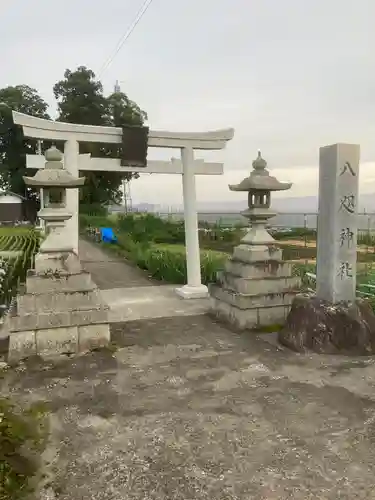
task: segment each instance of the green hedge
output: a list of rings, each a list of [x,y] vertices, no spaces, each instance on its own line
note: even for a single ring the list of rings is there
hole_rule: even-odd
[[[187,282],[186,256],[186,251],[184,245],[162,244],[150,244],[147,242],[136,242],[128,235],[121,234],[118,238],[118,245],[105,245],[118,255],[126,257],[142,269],[147,270],[150,276],[155,279],[177,284],[183,284]],[[228,258],[228,254],[220,252],[208,250],[201,250],[201,268],[202,282],[205,284],[216,281],[216,275],[217,271],[223,268],[225,263]]]
[[[180,221],[176,221],[168,218],[161,218],[153,214],[130,214],[118,216],[117,223],[117,227],[120,233],[125,233],[130,234],[133,240],[137,242],[150,241],[157,243],[183,243],[185,240],[185,236],[184,223]]]

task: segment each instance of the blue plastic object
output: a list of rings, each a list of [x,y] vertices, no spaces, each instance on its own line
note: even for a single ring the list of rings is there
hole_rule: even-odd
[[[112,228],[101,228],[100,230],[101,238],[102,242],[109,243],[115,243],[117,242],[117,238],[115,234],[114,233]]]

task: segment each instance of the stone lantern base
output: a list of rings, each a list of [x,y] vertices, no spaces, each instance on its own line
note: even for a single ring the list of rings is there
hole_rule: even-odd
[[[242,243],[234,249],[233,255],[226,264],[225,270],[220,273],[216,284],[212,284],[209,288],[210,292],[210,308],[211,314],[229,323],[239,330],[258,328],[275,325],[275,327],[284,323],[289,312],[293,301],[300,288],[300,279],[292,276],[292,265],[282,260],[282,250],[272,244],[268,245],[250,245]]]
[[[108,306],[103,304],[99,290],[92,281],[89,273],[82,269],[78,258],[73,252],[49,252],[36,255],[35,269],[29,272],[26,282],[26,288],[23,294],[18,295],[5,320],[4,327],[9,331],[9,345],[8,358],[11,363],[33,355],[39,355],[43,357],[51,355],[71,355],[79,352],[83,352],[108,344],[110,337],[108,317]]]

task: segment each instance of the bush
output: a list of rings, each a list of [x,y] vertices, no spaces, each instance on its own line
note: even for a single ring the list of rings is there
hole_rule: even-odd
[[[187,281],[186,252],[184,245],[166,245],[150,244],[147,242],[134,242],[131,237],[127,236],[121,235],[118,240],[119,245],[123,250],[126,256],[140,268],[148,271],[149,275],[155,279],[177,284],[185,284]],[[225,253],[207,250],[201,250],[201,266],[202,282],[206,284],[210,282],[216,281],[216,275],[217,271],[224,267],[225,262],[229,256]]]
[[[47,434],[44,416],[45,412],[43,405],[35,404],[25,410],[21,410],[5,398],[0,398],[0,500],[18,500],[29,498],[36,488],[39,477],[38,476],[41,465],[41,454],[44,450]]]
[[[130,234],[134,241],[146,241],[160,243],[183,243],[185,240],[184,222],[175,221],[171,219],[163,219],[153,214],[127,214],[118,216],[117,226],[119,231]]]
[[[111,245],[111,250],[119,254],[124,254],[139,267],[147,271],[155,279],[178,284],[187,283],[186,254],[184,243],[185,239],[184,223],[170,219],[163,219],[153,214],[134,213],[134,214],[119,215],[114,223],[110,225],[107,217],[104,222],[102,218],[81,216],[81,227],[93,226],[98,227],[108,225],[114,228],[118,239],[118,245]],[[223,267],[228,256],[226,253],[210,250],[201,250],[201,264],[202,282],[206,284],[215,281],[217,271]],[[230,242],[233,238],[233,232],[229,231],[222,232],[217,228],[218,233],[225,235],[221,241],[231,247]],[[224,238],[228,241],[223,242]]]
[[[79,207],[79,212],[80,214],[84,214],[90,216],[104,216],[108,215],[108,211],[107,207],[103,206],[104,205],[97,203],[99,204],[90,204],[92,205],[80,204]]]
[[[374,247],[375,245],[375,235],[372,233],[368,232],[366,233],[359,233],[358,236],[358,245],[370,246]]]
[[[105,227],[111,227],[111,222],[108,217],[109,216],[100,216],[102,215],[94,216],[85,214],[81,214],[79,215],[79,219],[80,231],[84,230],[88,227],[98,227],[96,228]]]
[[[187,280],[186,253],[185,247],[176,245],[176,247],[163,247],[154,246],[148,249],[144,254],[144,260],[145,266],[151,276],[157,279],[178,284],[185,284]],[[209,251],[201,251],[201,269],[202,283],[206,284],[216,281],[216,276],[218,271],[223,268],[228,256],[224,253]]]

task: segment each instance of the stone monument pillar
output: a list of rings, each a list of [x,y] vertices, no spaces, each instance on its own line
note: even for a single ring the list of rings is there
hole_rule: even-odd
[[[276,178],[270,175],[267,169],[267,163],[258,152],[258,157],[253,163],[253,172],[239,184],[228,186],[232,191],[243,191],[248,193],[248,209],[241,214],[250,220],[250,229],[241,241],[240,245],[235,248],[232,256],[227,263],[224,271],[219,274],[217,283],[210,286],[211,304],[211,312],[218,317],[223,319],[232,324],[239,329],[248,329],[270,325],[278,325],[283,324],[288,313],[295,295],[299,289],[300,282],[298,278],[292,276],[292,265],[282,260],[282,252],[266,228],[267,221],[277,214],[270,209],[272,191],[288,190],[292,184],[279,182]]]
[[[358,222],[359,168],[360,149],[359,145],[345,144],[336,144],[320,148],[318,229],[317,240],[317,297],[334,303],[342,301],[354,301],[356,297],[357,230]]]
[[[54,147],[47,151],[45,168],[38,171],[34,177],[23,177],[26,184],[43,190],[44,202],[38,215],[46,224],[46,236],[35,259],[35,269],[28,271],[25,293],[18,296],[16,302],[9,312],[4,325],[9,331],[9,360],[16,360],[37,354],[43,356],[48,355],[65,354],[69,355],[88,350],[94,347],[106,345],[110,339],[108,316],[108,307],[103,304],[99,290],[92,281],[89,273],[83,270],[71,243],[64,235],[63,228],[72,215],[67,208],[67,190],[82,186],[85,179],[72,176],[62,165],[62,153]]]
[[[298,296],[294,302],[284,328],[278,335],[281,343],[297,351],[311,350],[322,353],[371,354],[375,352],[375,316],[369,303],[364,300],[356,299],[357,226],[358,222],[358,187],[360,146],[351,144],[336,144],[320,148],[319,181],[319,203],[317,245],[317,285],[316,294]]]

